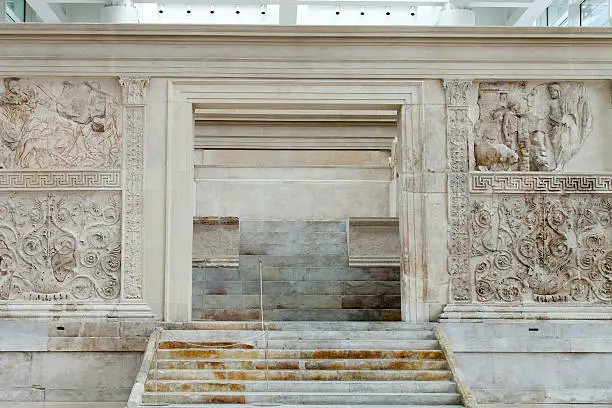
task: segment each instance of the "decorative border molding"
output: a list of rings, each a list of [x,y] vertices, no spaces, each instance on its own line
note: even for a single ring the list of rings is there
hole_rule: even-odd
[[[608,193],[612,192],[612,174],[607,174],[594,175],[588,174],[560,174],[522,173],[513,172],[495,173],[478,172],[470,174],[470,193],[478,194],[487,193]]]
[[[470,140],[472,125],[469,115],[468,96],[472,86],[472,80],[454,80],[443,80],[446,99],[447,140],[448,176],[447,182],[448,198],[448,271],[451,277],[450,296],[452,302],[461,302],[470,301],[472,297],[470,281],[468,241],[468,224],[469,204],[468,181],[467,175],[469,167],[468,144]]]
[[[63,190],[67,189],[72,190],[121,190],[120,175],[120,170],[104,171],[34,171],[20,170],[18,171],[0,171],[0,190],[11,190],[44,189]]]
[[[123,223],[123,297],[129,299],[142,299],[144,267],[143,245],[144,201],[144,146],[145,108],[144,104],[145,90],[149,83],[149,79],[140,77],[123,77],[118,80],[122,89],[125,115],[124,126],[125,153],[123,166],[124,170],[123,186],[124,190]]]

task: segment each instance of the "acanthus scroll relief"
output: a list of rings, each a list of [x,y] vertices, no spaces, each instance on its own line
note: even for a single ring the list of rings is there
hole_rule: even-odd
[[[122,88],[125,114],[125,136],[126,142],[125,169],[125,182],[124,198],[125,202],[124,215],[125,219],[124,240],[124,297],[130,299],[142,299],[142,294],[144,267],[143,247],[144,175],[144,144],[145,104],[146,89],[150,79],[141,77],[122,77],[118,80]]]
[[[120,291],[121,251],[120,231],[121,227],[121,200],[119,192],[90,192],[86,194],[56,192],[48,193],[21,192],[0,195],[0,300],[17,300],[38,301],[111,300],[118,298]]]
[[[0,89],[0,169],[26,169],[119,168],[121,163],[120,111],[119,89],[116,81],[90,80],[37,80],[13,77],[3,78]]]
[[[471,135],[472,125],[469,108],[467,104],[472,84],[471,80],[456,79],[444,81],[444,86],[447,104],[447,146],[448,168],[449,172],[447,181],[448,187],[448,223],[448,271],[451,277],[451,296],[454,301],[462,302],[471,301],[468,256],[468,237],[467,222],[469,210],[469,197],[467,172],[469,168],[468,145]]]
[[[517,197],[499,196],[494,198],[480,199],[472,201],[470,218],[471,238],[470,266],[473,272],[476,296],[479,302],[552,302],[575,303],[612,303],[612,196],[562,196],[526,195]]]
[[[505,171],[560,171],[573,158],[593,131],[593,121],[588,94],[584,84],[577,82],[554,82],[544,83],[531,87],[525,82],[500,82],[490,83],[484,82],[479,85],[478,105],[480,113],[474,128],[475,137],[474,150],[476,170]]]

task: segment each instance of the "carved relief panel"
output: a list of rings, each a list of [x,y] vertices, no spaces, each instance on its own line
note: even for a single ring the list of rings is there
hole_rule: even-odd
[[[448,155],[449,251],[448,256],[451,279],[451,301],[457,303],[505,304],[530,304],[547,303],[583,305],[612,303],[612,174],[603,172],[565,173],[563,168],[578,154],[589,139],[602,137],[603,129],[596,120],[605,121],[605,117],[595,116],[593,112],[601,112],[601,102],[609,97],[594,92],[600,88],[580,82],[481,82],[471,86],[456,86],[462,81],[445,81],[448,113],[466,111],[460,123],[471,127],[464,137],[456,125],[457,115],[449,115],[447,121]],[[603,167],[598,163],[594,169]]]
[[[125,108],[122,104],[122,84],[115,78],[101,79],[19,78],[0,78],[0,300],[10,305],[12,301],[48,304],[86,300],[116,303],[128,293],[133,297],[141,298],[141,257],[130,256],[142,252],[141,226],[142,206],[135,205],[126,210],[125,189],[129,190],[128,198],[133,201],[133,192],[142,192],[142,177],[132,178],[128,184],[121,172],[122,163],[130,158],[130,175],[142,170],[142,156],[124,158],[126,152],[142,149],[142,137],[133,143],[123,138],[123,120]],[[132,80],[126,79],[124,96],[134,96],[123,105],[135,102]],[[139,128],[127,133],[142,135],[145,121],[141,120],[131,124]],[[129,251],[125,250],[124,229],[130,231]],[[130,279],[125,279],[125,264],[132,273]]]
[[[2,79],[2,88],[0,92],[0,169],[61,169],[84,168],[119,168],[121,163],[121,116],[118,81],[90,80],[38,80],[11,77]]]
[[[474,157],[477,170],[504,171],[560,171],[576,154],[593,131],[593,119],[589,95],[583,83],[577,82],[548,82],[531,86],[526,82],[484,82],[479,84],[478,101],[479,116],[474,128]]]
[[[0,195],[0,299],[7,300],[53,301],[94,299],[111,300],[117,298],[120,292],[121,248],[121,198],[119,192],[55,193],[20,192]]]
[[[536,194],[527,194],[520,196],[507,196],[485,197],[472,200],[470,219],[470,266],[473,272],[477,301],[485,302],[612,302],[612,197],[608,195],[580,195],[560,196]]]

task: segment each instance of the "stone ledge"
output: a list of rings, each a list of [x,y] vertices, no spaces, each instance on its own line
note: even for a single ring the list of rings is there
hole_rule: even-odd
[[[154,319],[154,315],[149,306],[143,302],[109,303],[78,302],[62,303],[52,303],[46,304],[21,302],[0,303],[0,319],[27,319],[38,320],[51,319],[55,320],[60,319],[98,319],[102,320],[109,319],[125,320],[136,319],[139,321]]]
[[[193,217],[193,224],[212,225],[239,225],[239,217],[209,217],[201,216],[199,217]]]
[[[94,321],[84,322],[62,319],[54,321],[39,320],[22,321],[0,320],[0,352],[12,352],[21,351],[25,352],[68,351],[72,352],[87,351],[114,351],[127,352],[131,351],[140,352],[144,350],[148,339],[156,324],[152,321],[146,322],[112,322]]]
[[[525,320],[542,321],[558,320],[563,321],[604,320],[612,320],[612,306],[586,305],[581,305],[571,306],[567,305],[531,304],[516,305],[498,304],[475,304],[471,303],[461,304],[457,303],[446,305],[440,318],[440,322],[479,322],[492,320],[507,321]]]
[[[0,401],[0,408],[125,408],[125,402],[46,402],[20,402]]]
[[[602,407],[601,403],[608,407],[612,406],[612,389],[578,388],[576,389],[556,389],[554,390],[548,389],[516,390],[498,389],[473,389],[477,401],[484,403],[503,403],[506,401],[513,401],[512,407],[516,407],[515,403],[518,404],[528,404],[528,406],[533,406],[530,404],[555,404],[554,407],[558,408],[558,404],[587,404]]]

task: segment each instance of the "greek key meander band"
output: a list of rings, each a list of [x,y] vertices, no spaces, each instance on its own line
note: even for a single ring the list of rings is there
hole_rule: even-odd
[[[600,175],[570,174],[547,174],[521,173],[472,173],[470,176],[470,193],[477,193],[595,193],[612,193],[612,174]]]
[[[120,170],[113,170],[111,171],[4,171],[0,171],[0,190],[31,189],[73,189],[77,190],[100,189],[108,189],[117,190],[121,189],[121,183]]]

